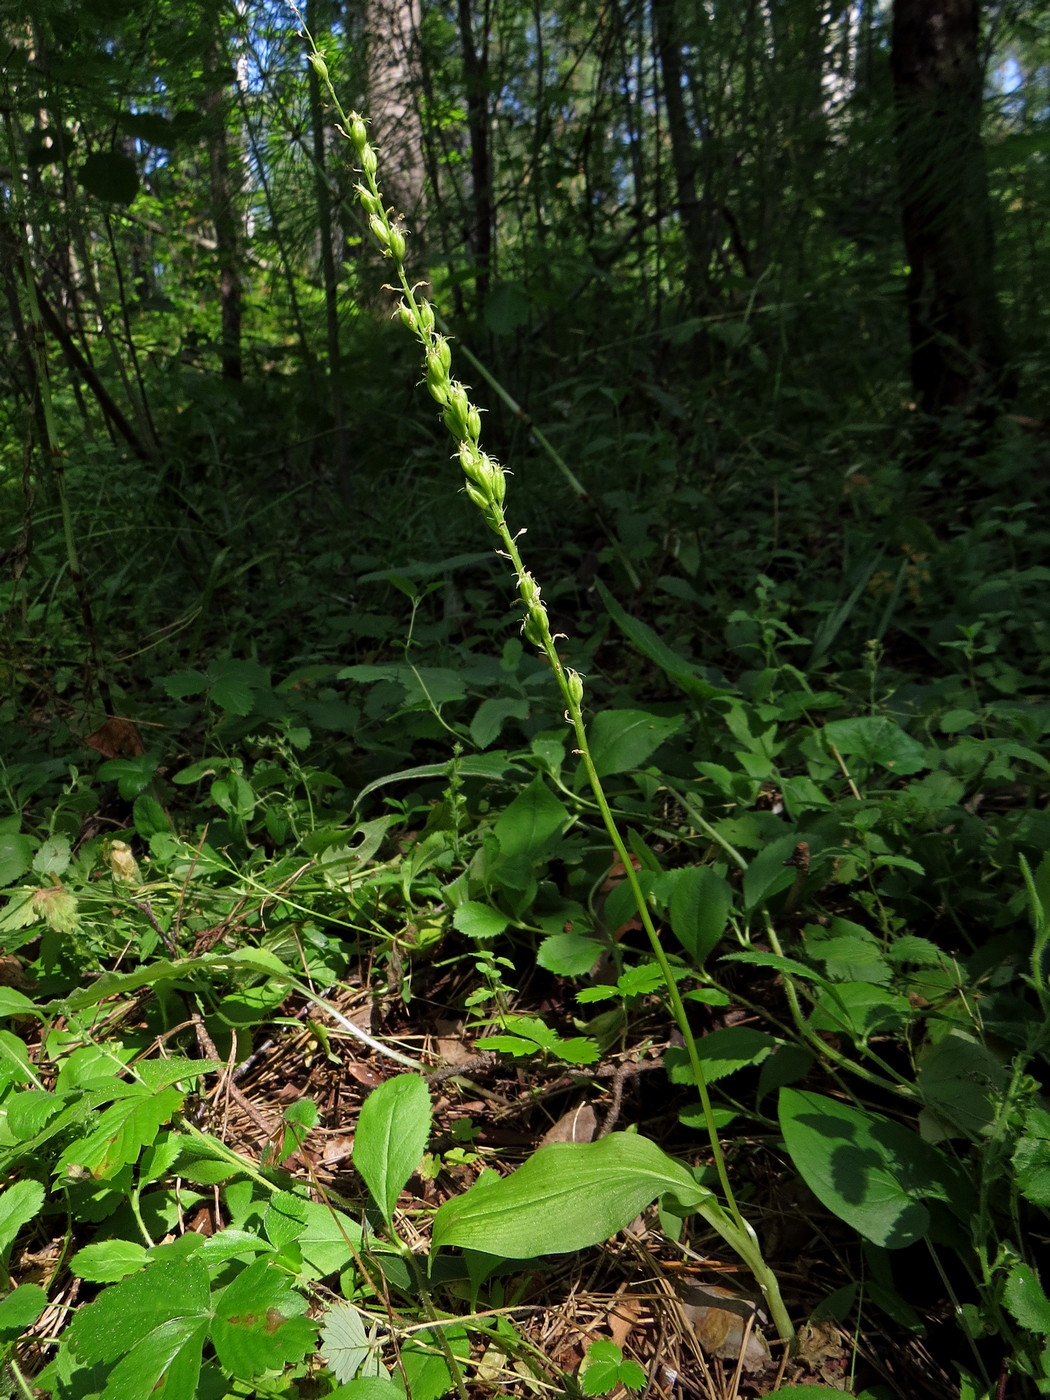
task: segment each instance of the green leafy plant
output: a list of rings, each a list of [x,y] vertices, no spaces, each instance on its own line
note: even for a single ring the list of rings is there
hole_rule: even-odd
[[[410,284],[405,267],[406,245],[403,230],[390,218],[377,184],[378,160],[361,116],[343,114],[329,79],[326,62],[314,46],[309,59],[326,87],[359,161],[364,179],[355,189],[377,243],[390,258],[402,293],[398,311],[404,326],[415,334],[423,347],[427,389],[442,408],[443,421],[456,442],[467,495],[497,537],[513,569],[519,596],[525,610],[522,630],[526,640],[544,654],[565,705],[580,757],[609,838],[622,866],[661,973],[672,1011],[686,1044],[709,1135],[710,1143],[727,1209],[705,1200],[700,1213],[747,1263],[762,1288],[779,1335],[789,1340],[794,1333],[775,1278],[764,1261],[755,1233],[741,1214],[727,1173],[696,1044],[673,973],[634,871],[631,857],[608,802],[591,748],[583,716],[584,684],[578,672],[562,664],[538,582],[525,568],[516,540],[505,518],[506,473],[480,446],[481,424],[480,411],[470,402],[466,386],[451,377],[451,351],[447,338],[438,332],[432,307]],[[630,743],[629,725],[622,741]]]

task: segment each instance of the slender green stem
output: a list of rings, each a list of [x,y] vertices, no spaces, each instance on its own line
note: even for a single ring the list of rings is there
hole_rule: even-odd
[[[590,751],[582,709],[584,688],[582,676],[562,664],[538,583],[527,570],[502,508],[507,486],[503,467],[480,448],[481,418],[464,385],[451,377],[451,352],[447,338],[438,331],[435,310],[409,282],[405,270],[406,235],[387,210],[376,180],[378,157],[368,141],[366,124],[358,113],[344,114],[332,88],[324,60],[311,43],[310,62],[327,88],[340,119],[342,129],[355,148],[364,180],[355,187],[376,242],[391,260],[402,296],[398,309],[403,324],[416,335],[423,349],[427,389],[442,409],[445,424],[458,446],[458,457],[464,476],[464,489],[498,539],[512,567],[525,614],[522,627],[526,640],[538,648],[549,664],[565,705],[565,714],[574,731],[577,749],[609,837],[620,862],[665,984],[671,1010],[684,1041],[705,1120],[714,1164],[727,1209],[710,1202],[699,1212],[750,1267],[761,1288],[780,1336],[789,1340],[794,1334],[775,1276],[765,1263],[755,1234],[737,1206],[719,1137],[700,1056],[670,962],[663,948],[629,851],[607,800]]]
[[[33,1390],[22,1373],[20,1368],[14,1357],[9,1357],[5,1363],[25,1400],[34,1400],[34,1396],[39,1393]]]
[[[146,1225],[141,1211],[140,1190],[136,1189],[130,1193],[129,1202],[132,1213],[148,1248],[152,1248],[155,1243]]]
[[[460,1360],[456,1356],[442,1326],[440,1317],[433,1303],[428,1284],[416,1256],[408,1246],[392,1231],[392,1235],[413,1277],[417,1291],[427,1317],[432,1324],[431,1336],[435,1337],[449,1371],[459,1400],[469,1400]]]
[[[564,458],[527,412],[483,363],[465,346],[459,346],[459,352],[479,373],[491,389],[514,415],[524,424],[528,432],[558,469],[576,497],[589,505],[606,535],[631,587],[637,590],[641,588],[641,581],[634,564],[611,524],[604,518],[603,513]],[[441,317],[437,316],[437,323],[443,334],[448,334],[448,327]]]
[[[814,1032],[803,1014],[794,980],[786,970],[783,975],[785,993],[794,1026],[800,1037],[822,1058],[880,1087],[913,1099],[917,1097],[916,1089],[868,1046],[862,1047],[866,1056],[879,1066],[883,1073],[875,1074],[864,1065],[848,1057]],[[714,842],[722,849],[730,861],[742,871],[747,871],[747,862],[743,855],[705,819],[688,796],[673,789],[687,810],[692,821]],[[768,908],[763,905],[761,911],[766,938],[774,954],[779,957],[785,956]]]

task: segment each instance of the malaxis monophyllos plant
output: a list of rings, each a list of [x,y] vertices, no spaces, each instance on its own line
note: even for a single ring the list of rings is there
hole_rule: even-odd
[[[342,132],[354,147],[363,179],[354,187],[376,242],[393,265],[402,296],[397,309],[403,325],[415,335],[423,348],[426,386],[442,410],[443,421],[456,443],[466,493],[500,541],[503,555],[510,561],[525,614],[521,628],[527,640],[541,651],[552,671],[576,738],[576,746],[611,842],[631,888],[639,914],[664,979],[672,1012],[684,1039],[707,1126],[714,1162],[727,1206],[721,1206],[712,1198],[696,1209],[748,1265],[760,1287],[780,1337],[790,1339],[794,1334],[775,1276],[764,1260],[756,1235],[737,1206],[720,1145],[702,1065],[677,984],[634,869],[632,859],[616,823],[591,756],[582,710],[584,687],[582,676],[561,661],[538,582],[525,566],[504,512],[507,482],[504,467],[481,448],[481,413],[470,400],[467,387],[452,376],[452,355],[448,338],[439,332],[433,307],[408,280],[405,269],[406,237],[399,220],[387,211],[377,182],[378,156],[368,139],[366,120],[358,113],[345,114],[331,85],[326,62],[311,42],[310,61],[327,90],[340,121]]]

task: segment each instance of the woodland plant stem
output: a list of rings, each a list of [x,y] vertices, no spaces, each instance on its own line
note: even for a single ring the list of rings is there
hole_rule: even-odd
[[[563,457],[526,411],[513,397],[502,384],[467,347],[461,346],[458,351],[478,372],[511,412],[522,422],[533,439],[543,450],[558,469],[577,498],[590,506],[600,526],[606,535],[631,587],[637,590],[642,586],[636,569],[614,529]],[[443,334],[447,334],[447,325],[438,315],[435,320]]]
[[[398,310],[403,324],[415,334],[423,347],[427,389],[443,409],[443,420],[456,443],[467,494],[501,542],[503,555],[510,561],[525,612],[522,628],[525,638],[542,652],[551,668],[576,738],[577,747],[614,850],[621,862],[639,914],[664,979],[672,1013],[683,1036],[706,1123],[713,1159],[728,1211],[712,1203],[700,1208],[700,1213],[747,1263],[763,1292],[778,1334],[786,1341],[795,1335],[775,1278],[762,1256],[756,1235],[739,1210],[728,1175],[699,1054],[670,963],[664,951],[626,845],[618,829],[591,756],[582,711],[584,684],[578,673],[562,665],[538,583],[526,569],[502,508],[507,486],[504,468],[480,448],[481,412],[469,400],[466,386],[451,377],[451,352],[447,338],[437,330],[434,310],[409,282],[405,270],[405,233],[386,209],[376,181],[378,158],[368,141],[366,123],[357,112],[347,116],[340,107],[322,57],[311,44],[310,61],[327,90],[340,119],[342,130],[355,148],[364,179],[355,188],[376,242],[391,260],[402,295]]]
[[[794,980],[788,973],[784,971],[783,978],[786,997],[793,1022],[800,1037],[813,1048],[817,1055],[881,1088],[886,1088],[910,1098],[916,1097],[915,1088],[869,1047],[864,1047],[865,1054],[878,1065],[883,1075],[875,1074],[857,1061],[851,1059],[815,1033],[810,1027],[803,1014]],[[728,858],[742,871],[747,871],[747,862],[740,852],[709,824],[686,794],[676,793],[699,829],[724,851]],[[785,954],[767,907],[763,905],[761,911],[766,937],[771,949],[776,956],[783,958]]]

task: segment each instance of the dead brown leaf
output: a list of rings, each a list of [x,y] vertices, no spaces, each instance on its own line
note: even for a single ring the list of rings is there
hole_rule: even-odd
[[[722,1286],[683,1281],[678,1285],[682,1294],[680,1305],[686,1320],[693,1329],[700,1344],[709,1355],[723,1359],[740,1360],[742,1371],[752,1373],[763,1370],[770,1365],[770,1352],[763,1336],[752,1324],[757,1309],[754,1304]]]
[[[607,1324],[611,1339],[622,1351],[643,1310],[642,1302],[639,1298],[628,1295],[617,1298],[615,1305],[609,1312]]]
[[[592,1141],[597,1128],[597,1119],[593,1109],[586,1102],[581,1104],[564,1114],[542,1137],[539,1146],[543,1147],[555,1143],[570,1142],[575,1143]]]
[[[137,727],[131,720],[117,716],[110,716],[91,734],[85,738],[84,742],[109,760],[120,756],[135,757],[145,753],[145,748]]]

